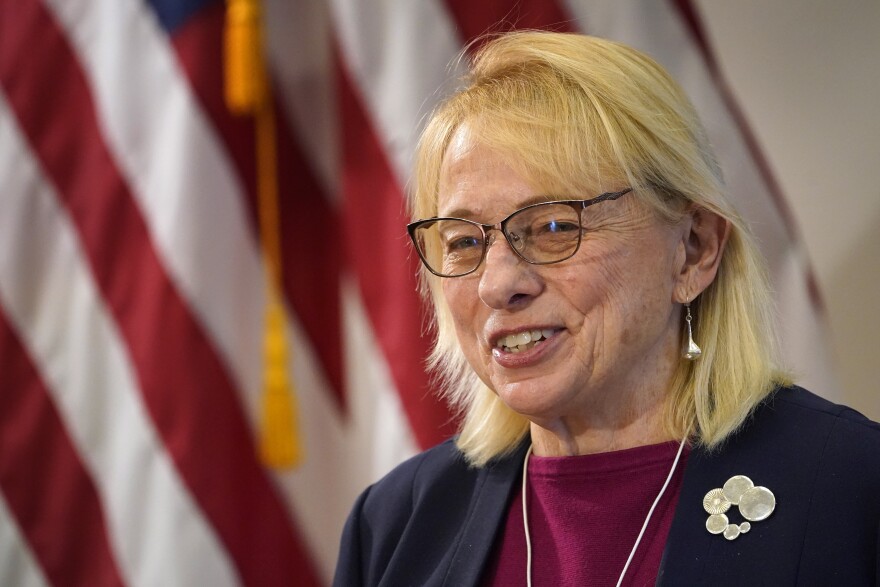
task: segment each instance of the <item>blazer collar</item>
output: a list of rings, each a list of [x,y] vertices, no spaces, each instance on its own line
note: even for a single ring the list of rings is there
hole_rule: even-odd
[[[783,569],[796,567],[800,549],[796,537],[805,535],[812,494],[821,455],[833,424],[829,419],[818,424],[812,419],[809,431],[805,432],[804,410],[794,410],[786,401],[775,401],[775,396],[769,396],[752,414],[743,427],[724,442],[723,446],[709,451],[696,446],[689,455],[677,506],[658,574],[657,585],[727,584],[735,578],[738,584],[779,584],[785,575]],[[748,535],[729,542],[719,535],[711,535],[706,528],[707,514],[703,508],[703,498],[709,490],[721,487],[733,475],[747,475],[758,485],[768,487],[775,495],[778,506],[771,517],[753,525]]]
[[[656,586],[669,585],[671,580],[680,585],[683,576],[701,577],[712,546],[719,537],[709,534],[705,528],[706,515],[702,508],[702,501],[706,492],[717,485],[717,471],[707,464],[707,454],[701,447],[695,447],[689,455],[672,525],[669,532],[658,572]]]
[[[499,531],[504,525],[509,501],[516,482],[520,477],[518,473],[530,443],[527,437],[511,455],[492,462],[481,471],[471,508],[442,585],[453,587],[478,584],[483,570],[489,559]]]

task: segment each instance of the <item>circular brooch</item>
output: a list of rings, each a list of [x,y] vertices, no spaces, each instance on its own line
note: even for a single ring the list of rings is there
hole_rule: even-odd
[[[709,515],[706,524],[706,529],[713,534],[723,534],[726,539],[734,540],[741,534],[747,533],[751,528],[751,523],[764,520],[772,514],[776,505],[775,495],[764,486],[755,486],[751,479],[743,475],[736,475],[727,480],[722,487],[710,490],[703,498],[703,508]],[[738,524],[731,523],[726,513],[733,505],[738,506],[738,511],[746,521]]]

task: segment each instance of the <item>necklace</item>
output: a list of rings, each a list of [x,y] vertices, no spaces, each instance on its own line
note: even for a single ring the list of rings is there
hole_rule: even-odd
[[[616,587],[621,587],[625,575],[643,536],[653,513],[671,480],[681,456],[686,439],[685,437],[680,444],[676,455],[666,479],[660,491],[654,501],[646,517],[617,582]],[[527,586],[532,587],[531,573],[532,563],[532,549],[529,528],[527,509],[527,476],[529,459],[532,453],[532,445],[530,445],[525,456],[523,466],[522,495],[522,505],[525,536],[527,551]]]

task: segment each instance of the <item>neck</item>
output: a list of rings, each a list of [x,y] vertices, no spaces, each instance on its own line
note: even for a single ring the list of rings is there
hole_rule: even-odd
[[[624,410],[623,415],[611,418],[606,410],[590,410],[587,417],[567,415],[548,421],[532,422],[530,428],[534,454],[538,456],[570,456],[606,452],[648,445],[677,439],[673,438],[666,429],[664,422],[664,401],[658,400],[651,402],[641,402],[637,409]],[[594,414],[604,414],[600,418]]]

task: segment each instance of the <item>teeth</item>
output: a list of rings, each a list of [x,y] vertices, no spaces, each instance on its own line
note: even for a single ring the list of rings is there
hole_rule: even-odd
[[[497,346],[509,352],[516,353],[521,352],[530,348],[542,340],[550,337],[554,334],[554,330],[550,329],[535,330],[512,334],[501,338],[497,343]]]

